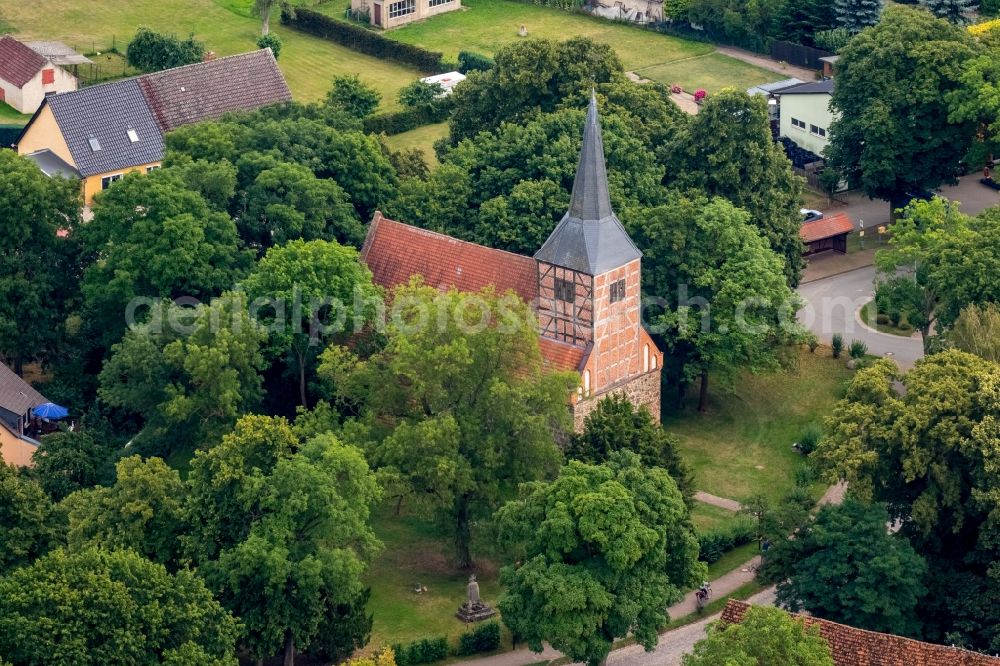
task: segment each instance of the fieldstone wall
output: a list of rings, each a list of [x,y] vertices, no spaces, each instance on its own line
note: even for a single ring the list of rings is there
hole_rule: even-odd
[[[577,401],[573,408],[574,428],[575,432],[582,432],[584,425],[584,420],[589,413],[594,410],[601,399],[611,394],[622,394],[630,400],[636,406],[645,406],[650,412],[656,422],[660,422],[661,369],[657,368],[618,385],[602,393]]]

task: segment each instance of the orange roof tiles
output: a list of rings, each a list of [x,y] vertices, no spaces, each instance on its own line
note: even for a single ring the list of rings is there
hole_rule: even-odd
[[[845,213],[837,213],[814,221],[803,223],[800,228],[800,232],[803,242],[808,243],[819,241],[850,232],[854,230],[854,224]]]
[[[511,289],[526,302],[531,303],[537,298],[537,272],[535,259],[491,248],[391,220],[376,212],[360,255],[372,272],[376,283],[388,288],[407,283],[413,275],[422,275],[426,284],[444,289],[452,287],[465,292],[476,292],[489,285],[494,285],[499,294]]]
[[[376,211],[361,251],[361,258],[369,267],[377,284],[389,288],[408,283],[412,276],[421,275],[426,284],[444,289],[453,287],[461,291],[474,292],[492,284],[500,293],[511,290],[532,306],[538,297],[537,264],[533,258],[494,249],[388,219]],[[548,368],[561,371],[581,371],[587,354],[586,348],[540,337],[540,350]]]
[[[835,666],[1000,666],[1000,658],[951,647],[933,644],[893,635],[865,630],[817,618],[802,616],[808,626],[818,625],[821,635],[831,647]],[[751,605],[730,598],[722,614],[722,622],[729,624],[740,622]]]

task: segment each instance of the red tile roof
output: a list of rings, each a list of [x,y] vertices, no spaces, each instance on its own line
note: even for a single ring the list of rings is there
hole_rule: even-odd
[[[803,223],[800,228],[800,232],[803,242],[808,243],[819,241],[850,232],[854,230],[854,224],[845,213],[837,213],[823,218],[819,220]]]
[[[47,62],[45,58],[9,35],[0,38],[0,79],[7,81],[20,88],[30,81]]]
[[[537,271],[535,259],[487,247],[391,220],[376,212],[360,255],[372,271],[376,283],[388,288],[407,283],[413,275],[422,275],[426,284],[444,289],[452,287],[465,292],[478,291],[489,285],[495,286],[499,294],[511,289],[526,302],[531,303],[537,298]]]
[[[928,643],[893,635],[864,630],[817,618],[802,616],[808,626],[818,625],[821,635],[831,647],[835,666],[1000,666],[1000,658],[993,657],[956,648]],[[722,614],[722,623],[739,623],[751,605],[730,598]]]
[[[537,264],[533,258],[487,247],[391,220],[376,211],[360,255],[372,272],[376,283],[388,289],[409,282],[411,276],[421,275],[426,284],[444,289],[453,287],[461,291],[474,292],[493,284],[499,293],[511,290],[532,306],[537,299]],[[581,371],[589,349],[541,337],[540,349],[547,368],[563,371]]]

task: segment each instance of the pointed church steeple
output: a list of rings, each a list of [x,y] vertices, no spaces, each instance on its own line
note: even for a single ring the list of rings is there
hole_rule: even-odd
[[[641,257],[641,253],[631,240],[611,207],[602,137],[597,108],[596,94],[592,93],[584,129],[582,147],[568,211],[535,256],[540,261],[594,276],[622,266]]]

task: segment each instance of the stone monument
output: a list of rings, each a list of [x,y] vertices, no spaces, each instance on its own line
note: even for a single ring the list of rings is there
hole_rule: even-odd
[[[479,587],[475,574],[470,574],[469,581],[467,587],[467,601],[456,611],[456,617],[461,620],[468,623],[472,622],[476,622],[487,619],[495,615],[496,611],[480,599]]]

